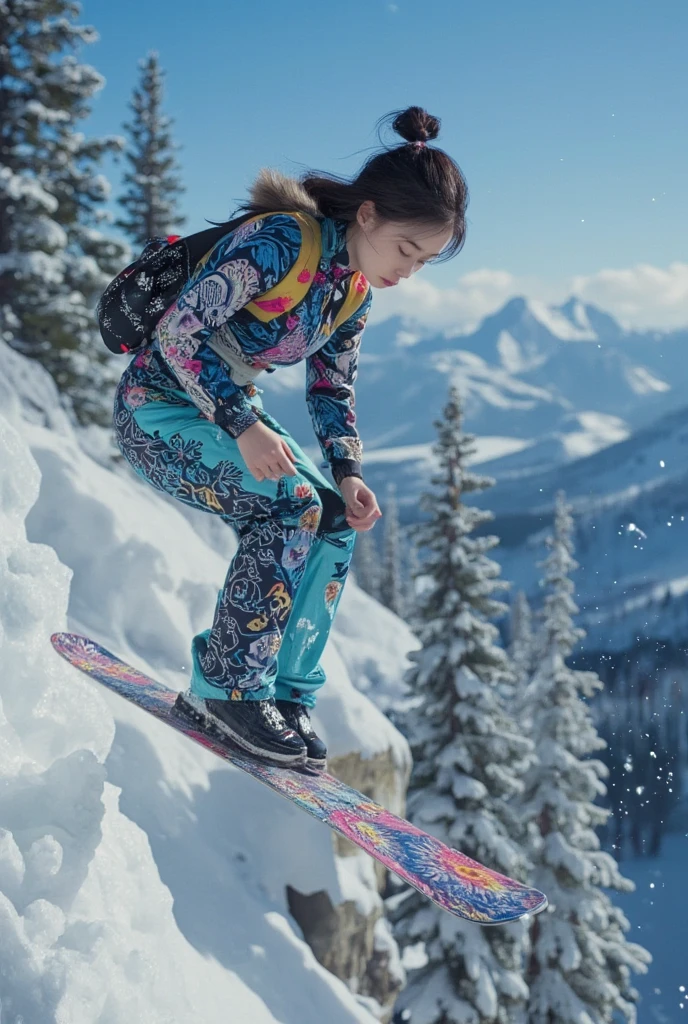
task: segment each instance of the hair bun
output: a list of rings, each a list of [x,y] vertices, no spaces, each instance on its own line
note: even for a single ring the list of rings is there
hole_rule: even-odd
[[[425,142],[433,140],[439,135],[440,125],[440,120],[418,106],[412,106],[396,115],[392,125],[393,130],[408,142]]]

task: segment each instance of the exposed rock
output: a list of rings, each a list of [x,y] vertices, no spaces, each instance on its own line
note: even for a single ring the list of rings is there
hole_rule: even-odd
[[[337,777],[395,814],[404,817],[406,794],[410,773],[410,763],[398,764],[390,748],[364,760],[357,751],[344,756],[330,759],[328,770]],[[335,848],[338,855],[347,856],[357,852],[357,847],[348,840],[335,833]],[[378,891],[383,891],[385,884],[386,868],[375,860],[375,866],[378,883]]]
[[[356,994],[373,998],[382,1008],[381,1022],[390,1021],[395,999],[404,981],[398,950],[379,903],[368,913],[364,913],[354,900],[348,900],[334,906],[328,893],[323,891],[305,895],[288,886],[287,896],[290,912],[301,928],[305,939],[319,962],[344,982]],[[365,760],[356,752],[329,760],[329,772],[396,814],[403,816],[405,812],[405,798],[410,770],[410,764],[398,764],[389,749]],[[358,847],[334,832],[333,839],[337,856],[346,857],[360,854]],[[385,890],[387,871],[384,866],[375,861],[375,877],[379,894]]]

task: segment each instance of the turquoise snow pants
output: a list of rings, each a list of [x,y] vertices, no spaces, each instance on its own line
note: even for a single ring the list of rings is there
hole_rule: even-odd
[[[345,504],[337,488],[325,478],[284,428],[265,412],[258,391],[250,400],[262,420],[285,440],[295,457],[296,476],[258,482],[249,471],[234,438],[201,415],[182,390],[142,386],[141,372],[132,375],[126,370],[116,392],[114,420],[115,436],[121,452],[135,471],[153,486],[194,507],[218,515],[235,529],[239,542],[216,605],[213,624],[192,640],[193,671],[190,688],[200,696],[224,699],[263,699],[270,696],[314,706],[317,692],[326,680],[320,662],[351,562],[356,534],[345,520]]]

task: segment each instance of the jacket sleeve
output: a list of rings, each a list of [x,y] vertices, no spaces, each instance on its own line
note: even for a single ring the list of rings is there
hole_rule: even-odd
[[[331,469],[334,480],[338,484],[347,476],[362,476],[362,445],[356,427],[354,384],[357,374],[359,348],[372,300],[371,288],[359,309],[335,330],[324,346],[306,358],[306,400],[320,448]]]
[[[301,231],[298,221],[288,214],[269,214],[256,222],[240,226],[222,238],[198,266],[173,305],[163,315],[156,328],[156,343],[162,356],[189,397],[205,416],[236,438],[259,418],[243,390],[233,382],[227,365],[207,343],[214,332],[256,296],[275,286],[298,260],[301,247]]]

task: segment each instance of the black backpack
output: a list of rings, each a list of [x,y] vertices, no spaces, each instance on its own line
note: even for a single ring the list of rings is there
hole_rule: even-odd
[[[134,352],[148,343],[160,318],[175,301],[201,260],[208,256],[219,240],[242,223],[261,219],[266,214],[248,214],[227,223],[186,237],[172,236],[151,239],[136,260],[117,275],[103,293],[96,310],[101,334],[106,347],[115,354]],[[316,218],[302,211],[289,211],[301,224],[302,239],[299,257],[281,281],[260,296],[255,296],[246,308],[261,321],[266,322],[288,311],[302,300],[312,283],[322,253],[320,224]],[[362,305],[368,290],[368,284],[363,274],[356,270],[349,281],[347,294],[332,324],[326,328],[325,333],[332,332]]]
[[[152,238],[146,245],[136,260],[120,272],[109,284],[99,300],[96,311],[100,332],[105,344],[110,351],[118,354],[134,352],[148,342],[159,319],[175,300],[190,277],[200,259],[209,252],[222,237],[249,217],[248,216],[184,237],[172,235],[165,238]]]

